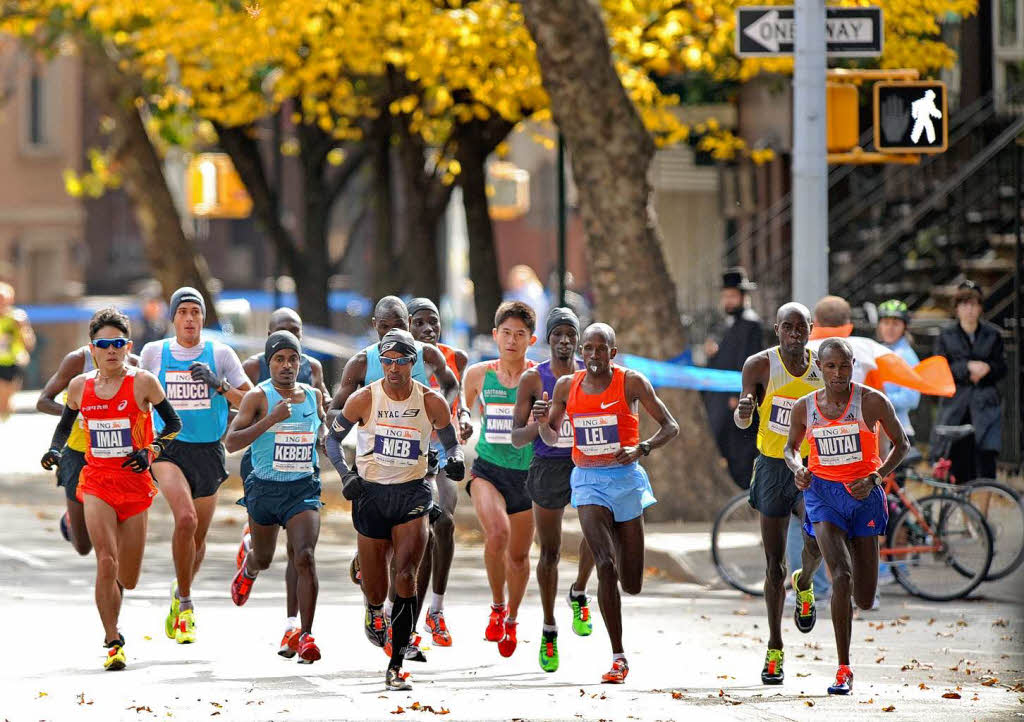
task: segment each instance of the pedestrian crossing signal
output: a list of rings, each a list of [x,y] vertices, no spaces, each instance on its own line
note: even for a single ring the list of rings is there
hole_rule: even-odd
[[[948,114],[946,84],[939,81],[896,81],[875,83],[873,107],[874,125],[874,141],[876,150],[882,153],[940,153],[946,151],[948,144]]]
[[[187,206],[192,215],[197,217],[238,219],[248,217],[252,210],[252,201],[229,157],[223,153],[201,153],[192,157],[186,171],[186,184]]]

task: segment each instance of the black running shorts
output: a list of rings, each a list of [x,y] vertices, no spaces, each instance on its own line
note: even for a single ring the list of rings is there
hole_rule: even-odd
[[[68,499],[77,501],[76,493],[80,474],[86,463],[85,454],[65,446],[61,452],[59,464],[57,471],[57,485],[63,488]]]
[[[529,496],[537,506],[547,509],[562,509],[569,504],[571,496],[570,478],[575,465],[570,457],[543,457],[535,455],[527,473],[526,485]]]
[[[374,539],[391,539],[393,527],[417,519],[429,513],[432,503],[432,489],[430,483],[422,479],[395,484],[383,484],[363,480],[363,491],[352,503],[352,512],[353,524],[359,534]]]
[[[755,460],[749,492],[749,502],[752,507],[768,517],[788,517],[802,500],[802,492],[796,487],[793,474],[783,459],[779,459],[759,454]]]
[[[498,466],[477,457],[473,462],[467,487],[467,491],[472,497],[472,482],[477,478],[486,480],[504,497],[507,515],[511,515],[532,509],[532,501],[526,489],[526,481],[528,472],[524,470],[513,470]]]
[[[193,499],[208,497],[216,494],[221,484],[228,476],[224,446],[220,442],[198,443],[184,442],[175,440],[170,443],[154,463],[157,464],[154,478],[159,486],[159,463],[168,462],[175,464],[182,472],[189,485]]]

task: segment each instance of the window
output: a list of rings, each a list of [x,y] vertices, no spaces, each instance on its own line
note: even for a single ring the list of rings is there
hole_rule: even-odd
[[[47,143],[45,119],[45,84],[41,71],[34,67],[29,78],[27,100],[28,126],[28,143],[33,146],[45,146]]]
[[[1022,43],[1020,28],[1021,15],[1020,0],[996,0],[998,17],[997,22],[997,28],[998,46],[1005,48],[1019,48]]]

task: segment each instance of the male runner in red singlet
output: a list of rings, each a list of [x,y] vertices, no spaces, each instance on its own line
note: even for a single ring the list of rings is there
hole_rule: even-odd
[[[803,491],[806,512],[805,531],[816,538],[832,578],[831,612],[839,660],[835,683],[827,689],[829,694],[849,695],[853,684],[849,653],[852,628],[852,598],[861,609],[871,609],[877,584],[879,555],[878,537],[885,533],[889,514],[883,486],[885,477],[898,466],[911,446],[890,402],[881,392],[851,381],[854,367],[854,351],[844,339],[829,338],[819,346],[817,362],[824,381],[824,387],[799,399],[793,407],[788,441],[784,451],[786,463],[794,473],[796,486]],[[879,422],[893,445],[884,462],[879,459],[877,426]],[[799,449],[805,441],[809,444],[808,466],[804,468]],[[808,584],[813,571],[806,568],[797,581]]]
[[[138,580],[145,543],[148,509],[157,491],[148,468],[181,429],[181,422],[154,375],[125,363],[131,348],[129,320],[113,307],[97,311],[90,323],[91,350],[97,370],[75,377],[69,385],[67,402],[49,448],[40,463],[48,470],[59,464],[61,451],[81,410],[87,433],[86,463],[78,483],[77,496],[84,506],[86,528],[94,546],[97,565],[95,599],[104,629],[107,654],[103,668],[116,671],[125,668],[124,639],[117,627],[124,589],[133,589]],[[154,440],[150,407],[154,407],[165,424],[161,436]]]
[[[611,641],[613,658],[611,670],[603,675],[603,682],[623,683],[629,671],[623,648],[619,583],[628,594],[638,594],[642,586],[644,566],[644,534],[642,510],[655,502],[647,474],[637,461],[675,438],[680,428],[645,376],[612,363],[617,353],[615,332],[610,326],[597,322],[586,329],[580,342],[585,369],[557,380],[552,401],[543,398],[534,404],[534,414],[542,440],[552,447],[557,444],[563,416],[568,412],[574,431],[572,458],[576,466],[571,475],[571,504],[577,507],[584,536],[591,549],[597,571],[599,606]],[[640,442],[638,412],[640,404],[659,425],[659,431],[648,440]]]

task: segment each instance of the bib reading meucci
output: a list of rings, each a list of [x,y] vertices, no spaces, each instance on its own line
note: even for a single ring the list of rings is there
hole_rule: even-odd
[[[318,460],[315,447],[318,432],[321,422],[318,414],[315,390],[304,384],[297,384],[306,393],[302,403],[292,403],[289,419],[276,424],[258,437],[253,443],[253,474],[261,480],[289,482],[307,478],[318,473]],[[269,380],[257,385],[267,397],[268,413],[282,400],[281,395]]]
[[[192,443],[207,443],[219,441],[227,427],[228,413],[228,402],[225,397],[216,393],[205,382],[192,379],[189,367],[196,362],[205,362],[216,373],[214,343],[207,342],[198,358],[183,361],[175,359],[170,350],[172,339],[165,339],[162,344],[159,379],[169,401],[182,420],[182,430],[176,438],[177,441]],[[158,414],[154,419],[158,433],[164,426]]]
[[[424,395],[429,389],[421,383],[414,381],[412,391],[408,399],[401,401],[392,400],[384,391],[382,379],[368,385],[371,392],[371,407],[367,423],[357,426],[356,453],[356,467],[360,476],[367,481],[382,484],[395,484],[423,479],[427,471],[429,441],[433,427],[425,408]]]

